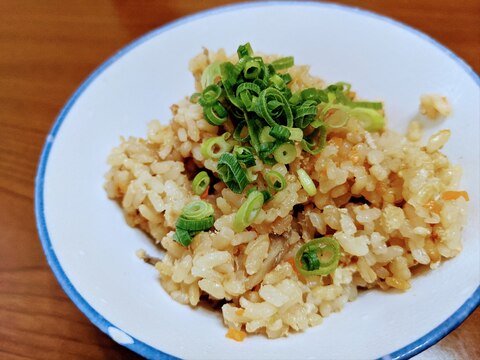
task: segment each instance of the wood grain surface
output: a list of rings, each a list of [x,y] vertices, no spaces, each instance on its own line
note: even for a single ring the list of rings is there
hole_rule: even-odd
[[[115,343],[97,329],[75,306],[63,292],[46,262],[37,234],[33,209],[34,179],[38,160],[46,136],[60,109],[81,82],[110,55],[144,33],[182,16],[226,3],[222,1],[128,1],[0,0],[0,338],[0,359],[121,359],[138,358],[135,354]],[[357,1],[351,0],[338,2],[368,9],[391,17],[421,30],[439,41],[459,55],[478,73],[480,69],[480,0],[451,1],[447,0],[373,0]],[[419,355],[418,359],[480,359],[480,312],[478,308],[462,325],[433,347]]]

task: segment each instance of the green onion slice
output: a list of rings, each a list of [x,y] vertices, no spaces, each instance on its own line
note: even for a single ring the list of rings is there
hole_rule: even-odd
[[[309,175],[308,175],[304,169],[298,169],[297,172],[298,177],[300,182],[302,186],[309,196],[313,196],[316,194],[317,190],[315,185],[313,181]]]
[[[248,131],[248,127],[245,121],[241,121],[236,127],[234,131],[233,136],[234,140],[241,142],[248,142],[250,138],[249,132]]]
[[[321,124],[310,134],[301,141],[301,145],[303,150],[313,155],[319,154],[326,144],[326,140],[327,130],[325,125]]]
[[[276,60],[271,63],[271,64],[276,71],[288,68],[293,66],[294,64],[294,58],[291,56],[287,57],[284,57]]]
[[[195,195],[202,195],[208,187],[210,183],[210,178],[206,171],[200,171],[195,177],[192,182],[192,189]]]
[[[217,171],[220,178],[233,192],[238,193],[242,193],[244,189],[249,183],[246,172],[242,167],[237,159],[233,154],[229,153],[223,153],[220,157],[217,167]]]
[[[203,90],[200,100],[199,98],[199,104],[203,106],[203,107],[207,106],[211,106],[215,104],[220,96],[222,92],[222,90],[219,85],[214,84],[212,84],[208,86]]]
[[[210,106],[207,106],[203,108],[205,117],[206,119],[210,124],[218,126],[223,124],[227,119],[228,117],[228,113],[221,103],[217,101],[216,103]]]
[[[290,130],[286,127],[281,125],[274,125],[271,129],[269,133],[270,136],[283,142],[288,141],[289,138],[291,134]]]
[[[254,55],[253,54],[253,51],[251,46],[250,43],[247,42],[246,44],[242,45],[239,46],[237,50],[238,57],[241,58]]]
[[[239,162],[243,164],[248,168],[256,165],[256,162],[253,153],[253,148],[249,147],[239,146],[238,145],[234,147],[233,152]]]
[[[259,139],[261,143],[267,143],[274,142],[275,140],[275,138],[270,135],[271,129],[271,127],[270,126],[266,126],[262,128],[262,129],[259,136]]]
[[[288,127],[293,127],[293,115],[290,106],[288,102],[281,92],[277,89],[269,87],[261,92],[258,99],[256,112],[260,116],[272,127],[282,123]]]
[[[385,125],[385,120],[383,116],[377,111],[373,109],[367,108],[354,108],[350,110],[350,115],[358,120],[361,126],[366,130],[370,132],[380,131]]]
[[[278,163],[284,164],[288,164],[294,161],[295,160],[297,155],[295,145],[290,143],[284,143],[278,146],[277,146],[275,150],[273,151],[273,155],[275,159]]]
[[[217,62],[215,62],[208,65],[203,72],[200,81],[201,84],[203,89],[206,89],[209,85],[217,83],[221,78],[220,64]]]
[[[299,128],[289,128],[290,133],[289,140],[296,141],[301,141],[303,138],[303,130]]]
[[[283,190],[286,186],[286,180],[284,176],[278,172],[273,170],[270,171],[265,174],[265,181],[266,181],[269,188],[275,190],[275,191],[279,191]]]
[[[211,216],[215,213],[212,205],[207,202],[199,200],[194,200],[183,207],[181,216],[188,220],[197,220],[206,218]]]
[[[338,241],[331,237],[323,237],[321,238],[313,239],[300,247],[295,256],[295,264],[298,272],[305,276],[318,275],[327,275],[333,273],[338,266],[340,258],[340,247]]]
[[[321,116],[320,114],[322,120],[328,127],[333,128],[339,128],[344,127],[347,123],[350,117],[350,110],[344,106],[340,105],[331,104],[326,106],[322,111]]]
[[[181,228],[177,228],[175,234],[173,235],[173,239],[177,242],[186,247],[190,245],[193,239],[189,232],[186,230]]]
[[[213,225],[214,223],[214,219],[213,215],[210,216],[205,218],[194,220],[185,218],[184,216],[180,216],[177,220],[176,225],[177,230],[179,228],[186,230],[190,232],[194,232],[198,233],[198,232],[210,229]]]
[[[233,224],[233,230],[236,232],[241,232],[251,224],[254,220],[258,214],[262,207],[264,203],[264,194],[257,190],[253,190],[255,191],[250,192],[245,201],[241,206],[235,216]]]
[[[220,158],[222,154],[230,151],[234,147],[226,141],[230,137],[230,133],[227,132],[219,136],[206,139],[202,144],[200,149],[202,154],[204,158],[209,159],[209,158],[216,159]]]

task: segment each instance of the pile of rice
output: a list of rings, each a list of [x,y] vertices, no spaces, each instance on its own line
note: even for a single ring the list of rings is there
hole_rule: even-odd
[[[461,232],[465,220],[466,200],[462,197],[446,201],[441,195],[446,191],[456,189],[462,172],[439,151],[451,135],[448,130],[440,131],[423,144],[421,126],[412,121],[406,137],[388,129],[374,133],[367,132],[352,118],[344,129],[329,129],[327,145],[319,155],[303,154],[288,166],[280,164],[269,167],[258,163],[253,169],[261,183],[266,169],[272,168],[285,176],[288,186],[265,205],[252,225],[239,234],[232,230],[233,218],[247,195],[234,193],[221,182],[214,184],[214,192],[206,200],[215,208],[214,230],[199,233],[188,248],[178,244],[172,237],[177,219],[186,204],[200,198],[191,192],[191,179],[202,168],[216,170],[216,160],[205,160],[200,151],[202,141],[217,134],[218,128],[205,122],[201,106],[185,99],[171,107],[173,118],[168,126],[153,120],[149,125],[146,139],[129,137],[113,150],[108,159],[111,170],[107,173],[105,187],[109,197],[121,203],[128,224],[140,228],[150,235],[165,251],[163,258],[155,263],[164,289],[178,302],[196,307],[201,299],[220,305],[229,336],[241,341],[247,333],[260,333],[276,338],[320,324],[322,319],[356,298],[359,290],[373,288],[406,290],[410,288],[413,268],[425,267],[436,268],[443,259],[456,256],[462,249]],[[341,259],[338,267],[332,275],[303,277],[295,270],[292,260],[300,245],[323,234],[333,236],[341,246]],[[311,76],[307,66],[295,66],[289,70],[294,80],[290,85],[293,91],[310,87],[323,87],[322,81]],[[229,60],[224,52],[210,53],[206,51],[191,60],[190,68],[196,80],[197,91],[202,70],[211,62]],[[295,171],[304,168],[317,185],[317,195],[309,197],[298,180]]]

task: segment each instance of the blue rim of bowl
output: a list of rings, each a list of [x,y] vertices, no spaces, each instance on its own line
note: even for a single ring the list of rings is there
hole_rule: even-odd
[[[59,114],[46,140],[39,162],[35,183],[35,205],[36,223],[43,248],[48,262],[62,288],[74,303],[94,325],[107,335],[113,329],[123,332],[92,308],[78,292],[65,274],[52,246],[44,214],[44,178],[49,155],[56,135],[69,112],[77,100],[93,81],[106,69],[119,59],[138,46],[160,34],[171,29],[201,18],[217,14],[241,9],[266,6],[313,6],[337,9],[347,12],[351,12],[381,20],[399,27],[420,37],[438,48],[462,67],[465,72],[480,86],[480,78],[464,61],[447,48],[429,36],[409,26],[387,17],[362,9],[331,3],[326,3],[287,1],[269,1],[265,2],[249,2],[219,7],[200,12],[189,16],[183,17],[147,33],[120,50],[108,59],[85,80],[70,98]],[[477,307],[480,303],[480,285],[477,288],[464,304],[447,319],[431,331],[417,340],[388,355],[381,357],[383,359],[408,359],[433,345],[459,326]],[[139,340],[127,335],[127,343],[118,343],[149,359],[178,359],[173,356],[146,344]]]

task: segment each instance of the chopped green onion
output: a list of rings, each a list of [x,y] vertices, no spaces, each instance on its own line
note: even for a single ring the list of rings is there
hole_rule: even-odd
[[[333,273],[338,266],[340,258],[340,246],[337,240],[331,237],[322,237],[310,241],[301,246],[297,252],[294,260],[298,272],[305,276],[319,275],[324,276]]]
[[[274,152],[273,150],[273,155],[275,159],[278,163],[284,164],[288,164],[294,161],[295,160],[297,155],[295,145],[294,145],[290,143],[284,143],[275,148]]]
[[[198,103],[198,101],[200,98],[202,94],[197,92],[192,94],[189,100],[192,103]]]
[[[250,138],[248,130],[248,127],[245,121],[241,121],[236,127],[233,134],[233,138],[237,141],[241,142],[245,142],[249,141]]]
[[[275,138],[270,135],[271,128],[270,126],[266,126],[262,128],[262,129],[259,136],[259,139],[261,143],[265,143],[274,142],[275,140]]]
[[[222,92],[222,90],[219,86],[215,84],[211,84],[204,89],[199,100],[199,104],[203,106],[203,107],[208,106],[206,107],[211,106],[215,104],[220,96]]]
[[[258,154],[260,158],[264,163],[268,165],[272,165],[276,163],[277,161],[273,158],[273,153],[276,148],[276,147],[275,143],[269,142],[265,142],[267,143],[261,143],[258,152]]]
[[[189,203],[183,207],[181,216],[186,219],[193,220],[197,220],[206,218],[211,216],[215,213],[212,205],[205,201],[196,200]]]
[[[253,150],[251,147],[235,146],[233,152],[239,162],[243,164],[248,168],[256,165],[256,162],[253,154]]]
[[[238,57],[241,58],[249,56],[252,56],[253,52],[250,43],[247,42],[246,44],[242,45],[239,46],[237,50]]]
[[[286,180],[284,176],[278,172],[273,170],[272,170],[265,174],[265,181],[266,181],[269,188],[274,190],[278,192],[279,191],[283,190],[286,186]]]
[[[289,138],[291,134],[289,128],[286,127],[281,125],[274,125],[270,131],[269,133],[272,137],[281,141],[287,141]]]
[[[203,72],[200,81],[201,85],[203,89],[206,89],[209,85],[217,83],[221,78],[220,64],[217,62],[215,62],[208,65]]]
[[[303,138],[303,133],[302,129],[296,128],[289,128],[290,133],[289,140],[296,141],[301,141]]]
[[[181,228],[177,228],[175,234],[173,235],[173,239],[177,242],[186,247],[190,245],[192,241],[192,237],[190,235],[188,231]]]
[[[264,198],[264,203],[268,202],[272,198],[272,194],[267,190],[262,190],[261,192]]]
[[[203,108],[206,119],[210,124],[218,126],[218,125],[222,125],[227,119],[228,115],[227,110],[217,101],[214,105],[205,107]]]
[[[228,153],[223,153],[220,158],[217,167],[217,171],[220,178],[233,192],[237,193],[241,193],[244,189],[249,183],[246,172],[241,166],[239,162],[236,157],[232,154]]]
[[[366,130],[372,132],[379,131],[384,127],[385,123],[384,117],[377,111],[373,109],[365,108],[354,108],[350,110],[350,115],[358,120],[361,126]]]
[[[381,102],[373,102],[360,101],[356,102],[352,102],[348,105],[353,108],[359,108],[357,107],[363,108],[367,108],[376,110],[380,110],[383,109],[383,103]]]
[[[313,196],[316,194],[317,190],[315,185],[313,181],[309,175],[308,175],[304,169],[298,169],[297,172],[298,177],[300,182],[302,186],[309,196]]]
[[[331,128],[337,128],[344,127],[347,123],[350,117],[350,109],[347,108],[341,105],[331,105],[325,107],[322,111],[321,115],[323,122]]]
[[[288,127],[293,127],[293,115],[289,104],[281,92],[277,89],[270,87],[261,92],[258,99],[256,112],[260,116],[272,127],[277,124],[281,124],[277,120],[284,123]]]
[[[253,60],[249,60],[251,61],[246,62],[244,67],[243,72],[245,79],[253,79],[257,78],[262,70],[262,66],[259,61]]]
[[[276,71],[288,68],[294,65],[294,58],[291,56],[287,57],[286,57],[278,59],[272,62],[271,64]]]
[[[202,195],[208,187],[210,183],[210,178],[206,171],[200,171],[195,177],[192,182],[192,189],[194,194],[197,195]]]
[[[175,241],[184,246],[189,246],[194,236],[200,232],[210,229],[214,223],[214,210],[211,204],[207,203],[208,202],[197,200],[185,205],[180,216],[179,217],[176,222],[176,231],[173,237]]]
[[[274,75],[270,77],[269,82],[278,89],[280,90],[284,89],[286,85],[285,82],[282,77],[281,78],[278,74],[274,74]]]
[[[222,154],[230,151],[234,147],[226,141],[230,137],[230,133],[227,132],[219,136],[206,139],[202,144],[200,149],[202,154],[204,158],[209,159],[209,158],[216,159],[220,158]]]
[[[259,191],[255,190],[250,193],[245,201],[241,206],[235,216],[233,224],[233,230],[236,232],[241,232],[252,223],[258,214],[262,207],[264,203],[264,195]]]
[[[326,144],[326,139],[327,131],[326,126],[321,122],[316,129],[310,134],[301,141],[301,145],[303,150],[313,155],[319,154]],[[318,138],[316,141],[315,139],[318,134]]]
[[[302,99],[301,95],[297,93],[298,94],[294,94],[290,97],[289,102],[290,104],[295,106],[299,104],[302,100]]]
[[[181,216],[177,219],[176,226],[178,228],[180,228],[186,230],[190,232],[197,232],[207,230],[209,229],[213,226],[214,222],[214,218],[212,214],[211,216],[204,218],[196,220],[188,219],[183,216]]]

